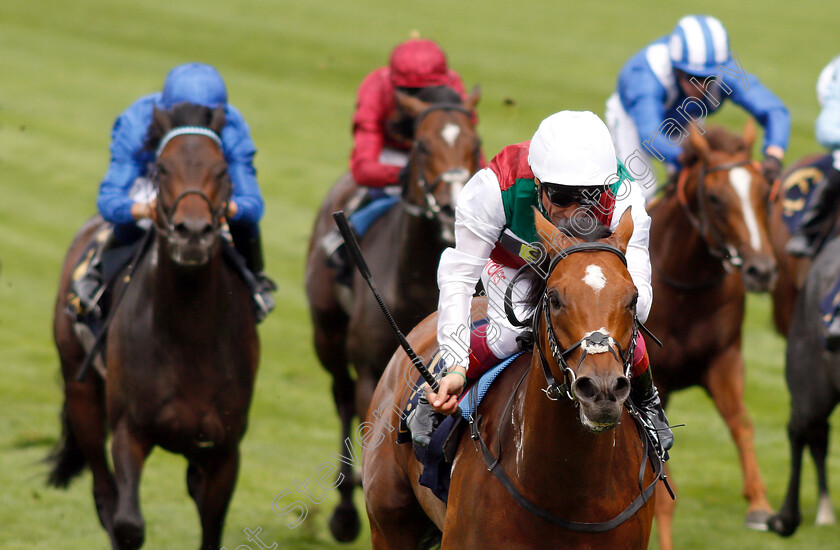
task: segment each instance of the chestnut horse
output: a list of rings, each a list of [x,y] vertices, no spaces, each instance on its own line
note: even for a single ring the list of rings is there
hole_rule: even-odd
[[[50,483],[63,487],[88,464],[93,472],[93,495],[98,514],[115,550],[134,550],[144,543],[144,522],[140,511],[138,487],[144,462],[155,445],[188,458],[187,487],[197,506],[202,528],[201,550],[218,550],[227,508],[235,486],[239,462],[239,443],[245,432],[259,352],[256,322],[247,285],[222,256],[224,215],[232,188],[218,135],[224,125],[224,111],[182,103],[169,112],[155,110],[148,146],[154,150],[161,143],[153,176],[158,191],[154,233],[148,252],[139,260],[127,284],[121,275],[113,294],[125,293],[114,310],[106,343],[106,378],[91,374],[80,382],[76,377],[86,352],[77,338],[65,307],[71,273],[90,236],[104,223],[96,217],[78,233],[64,262],[53,328],[65,385],[63,439],[56,453]],[[113,474],[106,458],[106,425],[112,433]]]
[[[480,168],[480,143],[471,114],[480,97],[476,87],[463,105],[457,92],[441,87],[416,98],[398,93],[398,101],[402,109],[415,118],[415,136],[409,156],[409,178],[399,203],[375,222],[361,240],[360,244],[385,301],[399,326],[413,326],[437,307],[438,293],[436,274],[440,256],[444,249],[454,244],[454,210],[458,194],[472,174]],[[328,266],[319,241],[335,227],[332,213],[341,209],[358,188],[348,173],[335,184],[319,211],[309,248],[306,275],[306,288],[314,330],[315,349],[321,363],[333,377],[332,390],[341,423],[341,453],[346,453],[345,440],[349,437],[353,418],[365,418],[375,386],[397,345],[393,333],[361,276],[355,272],[352,291],[336,283],[334,270]],[[357,477],[348,463],[342,461],[339,488],[341,499],[329,522],[332,534],[339,541],[354,540],[359,533],[360,523],[352,497]],[[353,364],[357,377],[352,378],[347,363]]]
[[[630,391],[627,367],[636,326],[635,317],[636,289],[622,259],[634,225],[628,209],[613,235],[593,243],[582,243],[559,232],[538,214],[535,220],[544,245],[553,257],[546,280],[540,279],[534,295],[540,305],[535,314],[536,354],[523,354],[502,372],[480,405],[480,419],[476,428],[483,440],[482,450],[470,442],[469,430],[463,432],[453,462],[448,505],[417,483],[421,470],[410,444],[395,444],[401,412],[414,388],[407,380],[416,378],[403,351],[396,352],[376,389],[363,440],[362,476],[374,550],[419,548],[442,534],[441,549],[486,548],[603,548],[646,549],[654,514],[654,492],[657,477],[646,459],[646,445],[625,403]],[[436,313],[417,326],[407,337],[420,356],[431,357],[436,349]],[[585,272],[594,264],[600,268],[609,283],[597,294],[586,283]],[[600,332],[610,337],[605,346],[591,347],[588,338]],[[492,474],[484,457],[489,451],[497,461]],[[564,380],[570,399],[558,387],[555,380]],[[487,307],[475,299],[474,311]],[[505,472],[508,482],[493,477]]]
[[[748,501],[747,525],[760,530],[771,511],[755,454],[752,424],[743,402],[744,370],[741,342],[745,305],[745,290],[760,292],[772,288],[776,274],[776,266],[766,227],[768,185],[759,168],[751,159],[751,148],[755,139],[754,124],[748,120],[742,137],[728,133],[723,128],[710,128],[704,136],[692,130],[682,158],[683,168],[677,184],[649,209],[652,218],[650,244],[654,301],[646,326],[663,341],[664,348],[650,347],[649,351],[655,379],[664,405],[672,392],[698,384],[708,392],[728,427],[739,453],[744,479],[744,495]],[[661,549],[671,549],[671,527],[675,504],[660,491],[657,518]]]

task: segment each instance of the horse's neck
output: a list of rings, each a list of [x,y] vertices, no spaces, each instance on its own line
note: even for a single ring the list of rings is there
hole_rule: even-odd
[[[651,213],[651,227],[650,248],[651,260],[657,270],[672,280],[688,284],[700,281],[707,281],[722,275],[725,271],[720,260],[711,255],[708,245],[690,221],[676,193],[661,198]]]
[[[398,251],[397,274],[401,287],[409,290],[417,285],[423,289],[430,287],[429,282],[436,281],[437,268],[439,263],[440,255],[445,247],[442,241],[440,233],[440,222],[435,219],[429,219],[424,216],[414,216],[402,209],[399,227],[400,233]]]
[[[579,419],[579,409],[569,400],[562,398],[556,401],[550,400],[543,390],[547,386],[536,352],[532,359],[527,387],[523,389],[514,406],[512,424],[515,431],[513,449],[508,450],[503,464],[509,475],[517,480],[517,485],[536,502],[555,503],[565,502],[572,511],[585,504],[588,499],[599,499],[615,490],[616,478],[611,473],[618,469],[638,471],[639,459],[626,435],[628,427],[635,433],[635,429],[626,417],[613,429],[601,434],[594,434],[585,429]],[[575,499],[568,499],[568,495],[575,495]]]
[[[166,246],[162,239],[158,239],[149,254],[153,291],[153,320],[155,327],[169,333],[192,339],[201,335],[209,335],[215,339],[215,328],[219,323],[219,319],[228,313],[230,302],[229,281],[220,249],[214,250],[207,264],[192,268],[185,268],[176,264],[166,252]]]

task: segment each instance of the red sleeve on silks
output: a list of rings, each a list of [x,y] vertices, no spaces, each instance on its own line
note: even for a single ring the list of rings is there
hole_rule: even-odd
[[[353,117],[353,133],[354,147],[350,161],[350,168],[354,179],[357,184],[370,187],[380,187],[397,183],[400,167],[381,164],[379,159],[385,141],[384,130],[385,122],[394,107],[394,92],[389,79],[389,68],[382,67],[369,74],[362,82],[358,90],[356,110]]]
[[[460,94],[464,102],[466,102],[468,94],[466,92],[464,85],[460,76],[458,73],[451,69],[449,71],[449,81],[448,86]],[[480,150],[479,168],[483,168],[487,167],[487,161],[483,149]],[[477,111],[473,108],[472,113],[472,119],[474,124],[477,125],[478,121]]]

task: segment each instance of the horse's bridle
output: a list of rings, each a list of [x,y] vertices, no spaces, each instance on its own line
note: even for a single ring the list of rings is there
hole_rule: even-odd
[[[636,343],[636,332],[640,325],[636,316],[634,304],[633,319],[633,329],[631,333],[631,340],[626,350],[612,337],[599,331],[592,331],[563,351],[558,344],[551,321],[548,294],[547,288],[532,318],[532,328],[535,340],[534,346],[537,351],[548,387],[543,390],[549,399],[555,400],[565,397],[577,403],[572,387],[576,377],[575,371],[569,366],[566,357],[578,348],[583,348],[577,366],[580,367],[588,353],[598,353],[609,352],[623,366],[625,375],[629,377]],[[612,253],[619,257],[623,264],[627,265],[626,257],[619,249],[607,243],[592,242],[575,244],[561,251],[551,260],[546,276],[546,280],[561,261],[573,253],[603,251]],[[541,319],[545,323],[550,352],[554,360],[562,370],[564,380],[562,384],[557,383],[537,336]]]
[[[706,207],[705,179],[708,174],[720,171],[728,171],[738,167],[749,165],[757,166],[757,162],[747,159],[742,161],[727,163],[711,167],[703,162],[698,173],[696,196],[698,207],[698,214],[693,213],[686,196],[685,189],[688,178],[688,171],[684,171],[680,176],[677,185],[677,191],[678,199],[690,223],[706,243],[709,253],[714,257],[734,267],[740,267],[743,261],[738,252],[721,237],[710,220]]]
[[[664,470],[664,460],[657,452],[638,410],[633,406],[628,406],[629,413],[635,422],[644,446],[643,455],[638,474],[639,493],[625,509],[610,520],[599,522],[580,522],[563,519],[538,505],[522,494],[500,464],[501,456],[501,437],[497,436],[497,455],[491,452],[480,433],[480,417],[478,413],[477,391],[471,391],[473,417],[469,419],[471,437],[482,454],[488,469],[499,481],[513,499],[528,512],[552,524],[571,531],[587,533],[603,533],[618,527],[630,518],[650,500],[660,479],[664,481],[667,489],[671,492]],[[592,353],[601,353],[608,350],[625,368],[625,375],[629,374],[635,347],[636,329],[640,328],[659,343],[636,317],[635,308],[633,313],[634,327],[626,353],[614,339],[598,331],[591,332],[562,352],[556,340],[548,311],[547,289],[534,314],[532,323],[535,339],[534,346],[538,352],[548,387],[543,390],[550,399],[555,401],[564,396],[577,403],[570,386],[575,381],[575,374],[564,358],[580,346],[584,349],[578,367],[592,347]],[[619,249],[606,243],[594,242],[575,244],[563,250],[552,259],[546,275],[546,280],[559,262],[573,253],[581,252],[606,251],[617,255],[626,266],[626,257]],[[543,311],[551,352],[554,359],[563,370],[564,384],[558,385],[539,343],[538,330],[540,319],[540,307]],[[519,387],[530,370],[526,370],[509,399],[498,426],[500,430],[517,394]],[[508,286],[505,305],[509,318],[514,325],[524,326],[524,322],[519,324],[509,307],[510,291],[516,277]],[[649,458],[655,475],[652,482],[644,487],[644,476]],[[533,268],[527,263],[520,271]],[[619,349],[617,355],[613,345]]]
[[[169,207],[165,208],[160,199],[160,174],[156,169],[152,174],[152,178],[158,199],[157,204],[157,218],[155,224],[156,230],[166,238],[171,246],[175,241],[175,226],[173,219],[179,203],[186,197],[192,195],[197,195],[206,202],[211,213],[211,226],[215,237],[222,231],[222,221],[226,212],[232,192],[232,185],[229,178],[225,178],[225,187],[221,193],[222,200],[218,207],[214,208],[213,204],[209,197],[200,189],[188,189],[180,193]],[[222,142],[219,136],[209,128],[194,126],[180,126],[172,129],[162,138],[156,152],[156,161],[160,158],[162,152],[171,139],[183,135],[200,135],[212,139],[222,150]]]
[[[423,173],[420,157],[426,153],[421,146],[419,140],[414,139],[409,158],[409,173],[416,164],[417,166],[418,177],[416,181],[424,196],[425,206],[420,206],[412,203],[407,200],[408,187],[404,188],[402,194],[402,202],[406,212],[415,217],[424,217],[432,219],[441,213],[441,207],[434,195],[437,188],[442,182],[449,184],[460,181],[466,181],[472,173],[465,167],[451,169],[443,172],[430,183],[427,182]],[[463,113],[471,119],[473,115],[471,111],[464,106],[452,103],[440,103],[431,105],[414,120],[414,134],[422,121],[432,111],[451,111]],[[475,166],[479,166],[480,162],[481,148],[479,141],[476,145],[475,153]],[[407,185],[411,185],[410,176]]]

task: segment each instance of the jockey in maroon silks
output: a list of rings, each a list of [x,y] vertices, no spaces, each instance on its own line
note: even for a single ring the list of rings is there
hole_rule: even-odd
[[[352,129],[354,145],[350,160],[350,169],[353,179],[365,191],[355,195],[344,208],[359,238],[370,224],[391,207],[378,200],[390,198],[394,205],[407,175],[408,154],[413,140],[414,119],[400,109],[396,100],[397,91],[416,97],[429,88],[449,87],[466,100],[467,96],[461,77],[453,70],[449,69],[445,53],[434,41],[426,39],[411,39],[396,46],[392,52],[388,66],[377,68],[366,76],[358,90]],[[322,244],[331,264],[341,273],[346,271],[346,261],[339,232],[335,230],[325,237]],[[480,161],[482,168],[486,164],[482,153]],[[353,222],[365,218],[363,224]]]
[[[415,96],[423,88],[439,86],[450,87],[466,99],[466,92],[460,76],[448,67],[445,54],[435,42],[427,39],[412,39],[397,46],[392,52],[389,65],[374,70],[362,82],[358,90],[356,110],[353,116],[353,133],[354,147],[350,161],[350,168],[355,182],[362,186],[376,188],[399,184],[399,171],[405,165],[413,136],[413,120],[398,109],[395,97],[396,90]]]

